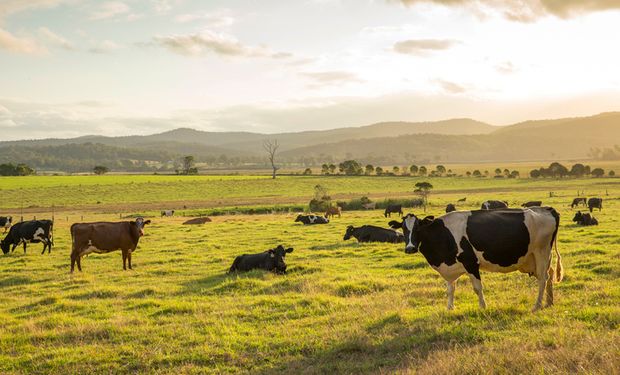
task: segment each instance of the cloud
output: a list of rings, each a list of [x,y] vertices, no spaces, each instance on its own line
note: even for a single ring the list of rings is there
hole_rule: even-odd
[[[180,23],[189,23],[191,22],[200,21],[210,27],[215,28],[219,28],[231,26],[235,23],[235,19],[231,16],[221,13],[203,13],[201,14],[185,14],[179,15],[174,18],[175,22]]]
[[[228,34],[215,32],[210,30],[205,30],[199,33],[181,35],[157,36],[153,39],[155,43],[166,48],[171,51],[182,55],[195,56],[199,56],[208,53],[212,53],[225,56],[248,57],[265,57],[278,59],[291,57],[293,55],[283,52],[274,52],[270,48],[263,46],[256,47],[244,45],[233,36]]]
[[[507,61],[503,62],[496,65],[495,68],[499,73],[506,74],[511,74],[515,72],[517,70],[515,66],[511,62]]]
[[[113,18],[120,15],[124,15],[129,13],[131,9],[128,5],[122,2],[118,1],[109,1],[103,3],[98,9],[91,14],[90,19],[93,20],[101,20],[106,19]]]
[[[70,42],[61,36],[53,32],[46,27],[42,27],[38,29],[39,34],[51,44],[57,47],[62,48],[68,50],[75,50],[75,46]]]
[[[388,2],[397,2],[409,6],[414,6],[418,4],[435,4],[450,7],[467,7],[473,10],[488,9],[499,11],[503,16],[512,21],[525,22],[531,22],[541,17],[552,15],[561,18],[570,18],[593,12],[612,10],[620,10],[620,0],[483,0],[388,0]]]
[[[48,8],[56,6],[62,3],[67,3],[75,0],[2,0],[0,3],[0,19],[6,16],[26,10],[30,9],[43,8]]]
[[[105,40],[103,41],[98,43],[94,46],[87,50],[90,51],[88,52],[99,54],[103,54],[110,53],[121,48],[122,48],[122,46],[110,40]]]
[[[15,53],[33,55],[38,55],[46,53],[46,49],[38,44],[33,40],[28,38],[24,38],[18,37],[14,35],[7,31],[0,28],[0,49],[4,49]]]
[[[312,80],[313,84],[309,87],[317,87],[333,85],[339,85],[348,83],[363,82],[356,74],[350,72],[342,71],[324,71],[322,72],[308,72],[300,73],[301,76]]]
[[[13,121],[13,114],[5,107],[1,105],[0,106],[0,128],[5,128],[14,127],[18,125]]]
[[[459,43],[458,41],[445,39],[411,39],[398,42],[394,44],[393,49],[395,51],[402,54],[419,55],[427,54],[428,52],[448,49]]]
[[[445,93],[452,94],[458,94],[466,92],[468,90],[463,86],[453,82],[440,79],[436,79],[434,82],[441,87],[441,88]]]

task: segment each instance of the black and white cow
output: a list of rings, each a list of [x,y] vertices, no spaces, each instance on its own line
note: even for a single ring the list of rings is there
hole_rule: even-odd
[[[598,220],[589,213],[581,213],[581,211],[578,211],[574,216],[572,221],[576,223],[578,225],[587,226],[591,226],[598,225]]]
[[[12,217],[10,216],[6,216],[8,217],[0,217],[0,227],[3,227],[4,229],[5,234],[6,232],[11,226],[12,222]]]
[[[231,273],[237,271],[249,271],[253,269],[261,269],[278,273],[286,273],[285,254],[293,252],[293,248],[289,248],[285,249],[282,245],[278,245],[276,248],[257,254],[244,254],[236,257],[231,267],[228,272]]]
[[[161,217],[170,217],[174,216],[175,211],[173,210],[162,210],[161,213]]]
[[[24,253],[26,252],[27,243],[44,243],[42,254],[43,254],[47,248],[49,254],[53,245],[53,222],[50,220],[34,220],[17,223],[11,227],[5,239],[0,242],[0,247],[4,254],[14,251],[17,246],[21,243],[23,243]]]
[[[508,202],[504,201],[494,200],[490,200],[483,202],[481,208],[483,210],[487,210],[504,208],[508,208]]]
[[[532,207],[541,206],[542,206],[542,201],[531,201],[524,203],[520,206],[526,208]]]
[[[356,238],[358,242],[362,243],[365,242],[375,242],[396,243],[400,243],[404,242],[404,237],[402,233],[390,229],[369,225],[363,225],[363,226],[356,228],[352,226],[347,227],[343,240],[348,240],[352,237]]]
[[[409,254],[420,251],[429,263],[447,282],[448,300],[448,309],[454,309],[454,293],[457,279],[464,274],[468,275],[478,296],[480,308],[487,307],[483,294],[480,270],[504,273],[518,271],[536,276],[539,283],[538,297],[534,306],[534,312],[542,307],[543,294],[547,291],[547,305],[553,305],[552,280],[562,281],[563,273],[562,264],[556,241],[560,217],[557,211],[550,207],[533,207],[528,209],[485,210],[452,212],[436,219],[432,215],[421,220],[411,213],[405,216],[402,222],[393,221],[389,224],[394,228],[402,228],[405,236],[405,252]],[[557,260],[555,273],[551,265],[552,248],[554,243]]]
[[[325,224],[329,223],[329,219],[323,216],[313,215],[298,215],[295,221],[296,222],[301,222],[305,225],[324,224]]]
[[[594,208],[598,208],[600,212],[602,209],[602,203],[603,199],[601,198],[590,198],[587,203],[588,205],[589,211],[592,212]]]

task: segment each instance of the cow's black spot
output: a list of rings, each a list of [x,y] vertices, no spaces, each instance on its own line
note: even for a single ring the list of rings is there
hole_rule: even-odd
[[[438,268],[443,263],[449,266],[455,264],[457,260],[457,245],[453,236],[442,220],[434,220],[432,223],[421,228],[419,232],[420,242],[420,251],[424,256],[429,264]]]
[[[470,242],[476,250],[482,252],[483,258],[489,262],[503,267],[507,267],[516,264],[519,258],[526,255],[530,241],[529,232],[525,224],[525,216],[523,210],[500,210],[496,211],[472,211],[472,215],[468,218],[466,231]]]
[[[481,280],[479,271],[479,267],[478,260],[471,245],[466,237],[462,237],[460,241],[460,247],[463,251],[458,255],[457,259],[463,264],[465,268],[468,273],[474,276],[479,280]]]

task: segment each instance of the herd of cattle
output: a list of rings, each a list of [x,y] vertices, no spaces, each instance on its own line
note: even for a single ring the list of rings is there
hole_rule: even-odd
[[[480,270],[504,273],[518,271],[537,277],[540,289],[533,310],[539,310],[546,290],[546,305],[553,305],[553,282],[561,281],[563,274],[561,259],[556,243],[560,217],[559,213],[551,207],[543,207],[541,201],[526,202],[519,209],[510,209],[506,201],[490,200],[483,203],[480,210],[470,211],[457,211],[454,203],[446,206],[446,214],[437,218],[430,216],[419,218],[412,214],[403,215],[403,205],[389,205],[383,213],[386,218],[395,213],[401,217],[400,221],[393,220],[388,223],[389,228],[368,225],[347,227],[343,240],[353,237],[359,242],[405,243],[405,253],[421,252],[429,264],[434,269],[446,280],[448,295],[448,310],[454,307],[455,281],[464,274],[468,276],[478,297],[480,307],[484,308],[486,304],[483,293]],[[144,232],[144,227],[152,221],[138,217],[134,221],[79,223],[73,224],[70,229],[72,241],[71,260],[71,273],[76,266],[81,271],[81,258],[91,253],[107,253],[121,249],[124,269],[132,269],[132,254]],[[9,232],[0,243],[0,247],[5,255],[22,243],[26,253],[26,243],[44,243],[42,255],[47,250],[50,254],[53,244],[53,220],[24,221],[12,225],[12,217],[0,217],[0,226]],[[279,273],[286,273],[285,255],[294,249],[280,246],[258,254],[246,254],[236,257],[228,272],[262,269]],[[590,214],[594,207],[602,210],[602,198],[574,198],[571,208],[587,204],[590,213],[582,213],[578,211],[573,219],[578,225],[597,225],[599,221]],[[323,215],[298,215],[295,221],[305,225],[330,224],[329,217],[342,216],[341,207],[332,207]],[[551,261],[554,245],[557,258],[554,271]],[[162,211],[162,216],[173,216],[175,211]]]

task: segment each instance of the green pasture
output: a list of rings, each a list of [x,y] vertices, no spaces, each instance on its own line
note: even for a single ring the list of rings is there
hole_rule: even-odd
[[[436,187],[428,214],[440,215],[446,203],[468,196],[459,209],[475,208],[486,198],[506,199],[513,204],[540,199],[557,208],[562,215],[558,246],[563,258],[566,279],[556,286],[555,306],[531,314],[537,288],[536,280],[523,274],[482,273],[488,309],[479,310],[476,295],[465,277],[457,285],[455,311],[447,312],[445,284],[419,254],[406,255],[402,245],[360,244],[341,240],[347,225],[387,225],[381,211],[347,212],[327,225],[306,227],[294,222],[294,214],[283,214],[218,216],[203,226],[183,226],[184,217],[154,218],[133,257],[134,271],[123,271],[120,252],[84,257],[82,273],[69,274],[70,224],[80,220],[117,220],[118,216],[93,209],[87,212],[58,211],[54,231],[56,245],[51,254],[40,255],[42,245],[30,245],[26,255],[21,249],[0,258],[0,373],[42,374],[47,373],[250,373],[254,374],[409,373],[437,374],[522,373],[570,373],[611,374],[620,372],[620,209],[618,180],[602,179],[566,180],[488,180],[447,178],[431,180]],[[0,180],[5,208],[20,186],[54,200],[60,207],[79,203],[81,199],[111,196],[131,202],[148,202],[135,190],[146,190],[150,200],[217,199],[216,191],[231,197],[256,196],[294,197],[311,195],[313,184],[326,184],[334,193],[352,195],[368,192],[384,197],[409,191],[415,178],[283,178],[217,177],[105,176],[99,177],[51,177]],[[295,249],[287,258],[289,274],[276,275],[260,271],[231,275],[225,273],[236,255],[263,251],[280,243]],[[601,224],[597,227],[577,227],[570,221],[574,212],[567,205],[578,189],[604,197],[603,212],[594,212]],[[548,198],[549,190],[558,193],[556,198]]]

